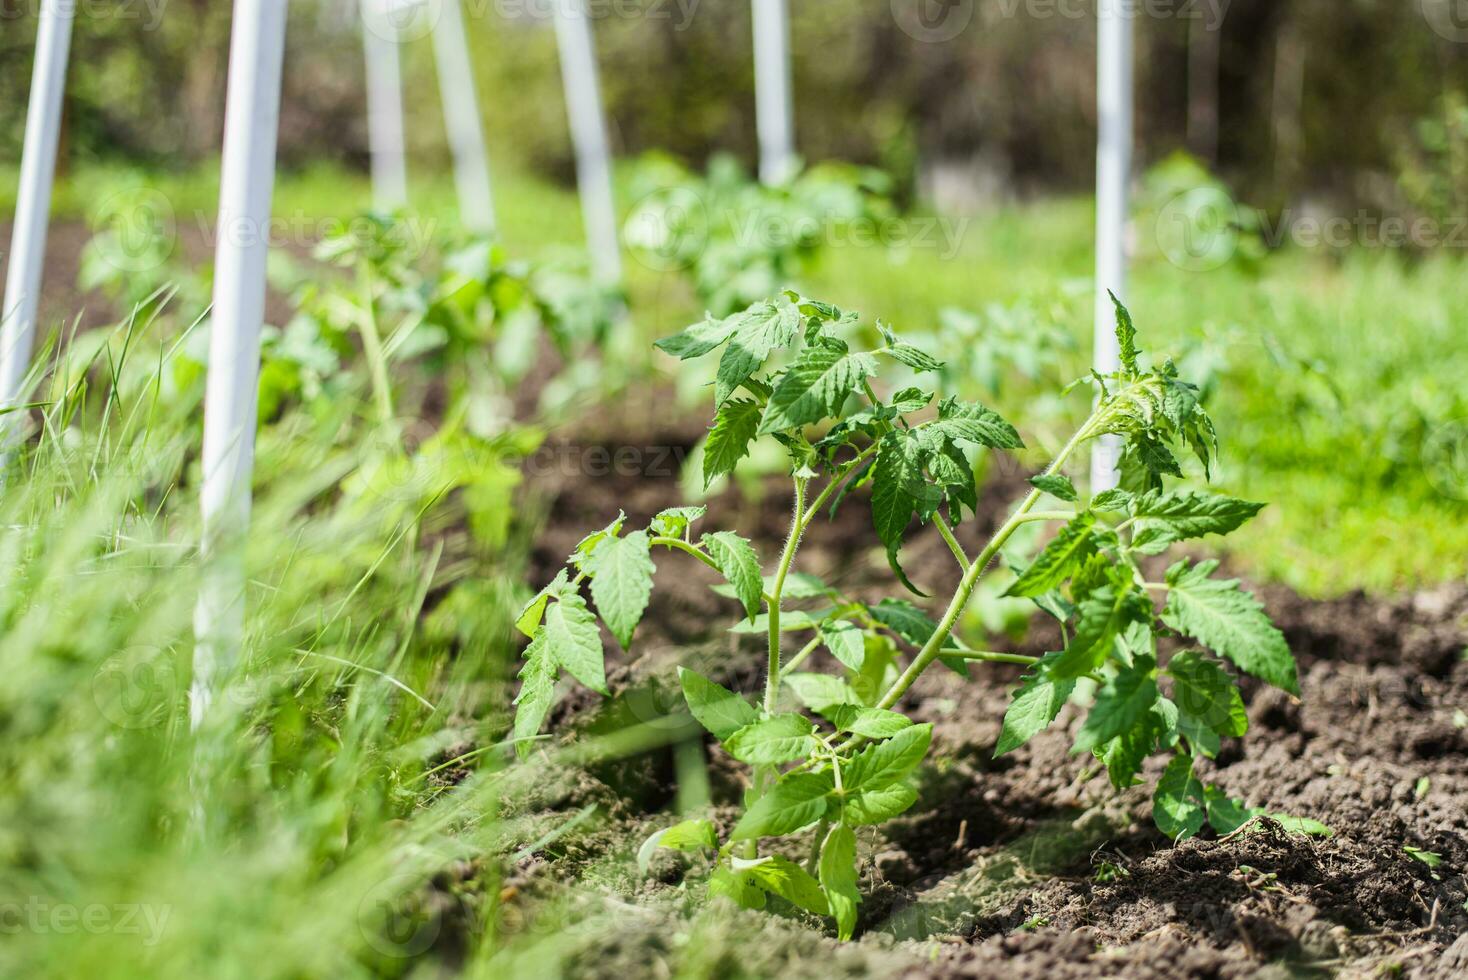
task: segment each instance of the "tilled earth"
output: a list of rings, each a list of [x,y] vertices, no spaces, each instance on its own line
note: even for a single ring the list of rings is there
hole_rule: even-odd
[[[670,752],[662,751],[585,773],[541,801],[550,809],[576,809],[595,801],[609,819],[520,862],[517,881],[531,896],[577,882],[630,909],[613,933],[595,931],[569,963],[573,976],[662,973],[691,954],[667,937],[693,929],[709,947],[710,975],[1019,977],[1468,976],[1468,587],[1456,585],[1384,602],[1358,594],[1316,603],[1274,586],[1258,591],[1301,662],[1301,700],[1246,681],[1251,730],[1208,763],[1203,776],[1249,804],[1326,823],[1332,837],[1291,836],[1269,821],[1223,840],[1207,836],[1175,845],[1151,827],[1149,785],[1119,794],[1069,747],[1084,714],[1072,704],[1048,731],[1000,761],[991,757],[1018,668],[977,669],[971,681],[937,668],[921,679],[901,707],[936,728],[920,802],[905,816],[861,839],[864,903],[857,942],[838,945],[820,923],[723,911],[754,939],[720,945],[700,930],[679,886],[692,865],[679,855],[659,856],[647,881],[638,877],[630,856],[647,832],[670,823],[677,780]],[[731,605],[708,590],[718,579],[697,563],[658,554],[657,590],[632,652],[611,668],[614,701],[577,691],[558,710],[552,729],[585,733],[628,721],[653,722],[678,708],[669,680],[673,664],[688,663],[746,694],[760,689],[764,649],[756,639],[725,634]],[[549,577],[581,536],[625,510],[634,522],[679,502],[677,482],[654,473],[610,472],[597,479],[541,478],[537,490],[554,499],[550,526],[535,555],[537,580]],[[861,506],[849,506],[833,523],[813,528],[801,550],[799,566],[872,600],[889,576]],[[727,496],[711,504],[707,525],[751,532],[763,555],[774,553],[785,531],[784,494],[774,483],[761,506]],[[915,580],[937,595],[957,581],[951,557],[937,536],[923,536],[903,553]],[[992,474],[981,513],[959,535],[971,549],[1025,488],[1019,471]],[[740,769],[708,743],[709,780],[716,819],[733,820]],[[640,417],[632,427],[656,432],[642,444],[687,448],[699,430],[666,430]],[[1038,622],[1016,649],[1039,653],[1057,639]],[[555,450],[582,458],[590,445],[613,452],[624,443],[609,437]],[[629,420],[608,418],[610,432]]]

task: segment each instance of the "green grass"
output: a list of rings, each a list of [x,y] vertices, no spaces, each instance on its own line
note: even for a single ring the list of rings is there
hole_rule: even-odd
[[[1468,351],[1457,339],[1455,321],[1468,306],[1468,263],[1451,248],[1419,259],[1380,248],[1343,253],[1294,249],[1269,255],[1254,271],[1234,263],[1210,272],[1187,272],[1166,262],[1149,240],[1148,218],[1138,218],[1138,249],[1128,301],[1153,346],[1166,351],[1212,336],[1227,362],[1211,405],[1225,446],[1221,477],[1224,486],[1273,505],[1231,544],[1238,563],[1254,577],[1282,581],[1308,594],[1330,595],[1358,587],[1381,593],[1463,578],[1468,570],[1468,487],[1443,476],[1442,455],[1424,457],[1423,446],[1468,409],[1461,391]],[[946,226],[963,234],[956,254],[924,244],[897,250],[841,244],[828,248],[799,283],[808,291],[892,322],[900,329],[931,329],[940,309],[1029,300],[1056,310],[1083,354],[1090,346],[1091,206],[1085,199],[1056,199],[1004,208]],[[571,191],[519,171],[502,168],[494,175],[502,236],[513,255],[538,256],[573,251],[580,241],[580,213]],[[75,171],[57,187],[56,213],[79,218],[121,182],[146,180],[169,198],[178,214],[212,214],[218,176],[205,172],[144,177],[105,167]],[[370,187],[362,176],[321,169],[280,175],[276,215],[312,219],[353,214],[368,204]],[[680,275],[656,271],[629,257],[626,262],[633,316],[647,339],[674,331],[702,311]],[[452,183],[440,175],[415,181],[413,206],[426,221],[454,222]],[[619,174],[619,195],[625,207],[639,192],[630,166]],[[0,182],[0,208],[14,182],[8,172]],[[1023,403],[1000,406],[1023,416]]]

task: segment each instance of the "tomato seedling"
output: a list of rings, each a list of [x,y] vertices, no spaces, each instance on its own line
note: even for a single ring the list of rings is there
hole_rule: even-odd
[[[770,895],[835,919],[840,937],[851,937],[857,920],[856,830],[901,815],[919,798],[911,778],[930,746],[931,724],[915,724],[897,710],[914,681],[937,662],[964,674],[979,663],[1018,664],[1028,668],[1003,719],[996,755],[1012,752],[1052,723],[1072,698],[1090,704],[1074,750],[1094,754],[1117,788],[1135,785],[1146,757],[1161,750],[1170,757],[1153,795],[1155,823],[1173,839],[1196,834],[1207,823],[1225,835],[1259,814],[1195,776],[1195,758],[1215,756],[1223,738],[1242,736],[1248,724],[1241,695],[1225,663],[1297,694],[1296,665],[1283,636],[1238,581],[1215,577],[1218,561],[1179,560],[1158,582],[1147,578],[1143,562],[1179,542],[1232,532],[1263,505],[1163,484],[1183,475],[1179,453],[1195,454],[1207,475],[1217,451],[1215,431],[1193,385],[1178,377],[1172,362],[1145,368],[1129,312],[1116,303],[1122,367],[1114,376],[1093,375],[1095,407],[983,548],[971,556],[952,530],[979,505],[971,451],[1022,449],[1016,428],[989,407],[913,387],[879,398],[880,375],[897,365],[918,376],[939,370],[939,360],[877,323],[881,347],[853,349],[859,318],[827,304],[788,293],[724,319],[710,317],[657,345],[682,361],[720,353],[714,391],[714,418],[704,459],[705,481],[733,471],[757,437],[774,437],[788,453],[794,492],[790,531],[769,575],[750,541],[730,529],[693,534],[704,507],[663,510],[646,528],[629,529],[624,516],[581,541],[565,567],[525,608],[516,625],[529,637],[514,729],[524,752],[544,721],[562,672],[606,694],[600,619],[625,649],[650,602],[656,550],[677,551],[721,572],[743,615],[735,631],[765,634],[769,660],[758,704],[684,667],[679,678],[690,714],[752,771],[745,812],[722,842],[710,820],[688,820],[654,836],[644,848],[706,849],[717,854],[707,890],[749,907],[763,907]],[[900,563],[900,548],[916,526],[933,523],[963,573],[960,583],[936,621],[908,599],[859,600],[794,569],[799,546],[811,524],[867,487],[873,524],[896,581],[916,593]],[[953,631],[974,592],[1015,530],[1034,522],[1055,523],[1060,529],[1005,590],[1060,621],[1062,647],[1041,657],[972,649]],[[1122,437],[1121,487],[1084,500],[1062,470],[1082,446],[1105,433]],[[810,858],[804,867],[784,854],[798,835],[809,835]],[[822,649],[839,671],[797,671]],[[806,710],[787,710],[781,692],[788,689]]]

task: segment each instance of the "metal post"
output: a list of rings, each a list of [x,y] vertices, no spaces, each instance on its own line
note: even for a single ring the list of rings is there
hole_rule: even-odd
[[[9,407],[19,401],[33,346],[60,126],[63,94],[76,0],[42,0],[23,148],[19,187],[3,301],[0,311],[0,406]]]
[[[753,35],[755,60],[757,128],[760,151],[760,178],[766,184],[778,183],[789,177],[795,165],[793,107],[790,55],[790,38],[787,0],[753,0]]]
[[[1098,66],[1097,89],[1098,128],[1096,208],[1096,281],[1094,335],[1094,368],[1104,375],[1119,370],[1119,353],[1115,332],[1115,312],[1107,293],[1108,288],[1125,302],[1128,199],[1133,134],[1132,21],[1124,0],[1101,0],[1098,9]],[[1116,487],[1121,446],[1118,437],[1106,436],[1094,443],[1091,472],[1092,493]]]
[[[443,0],[441,13],[433,29],[433,39],[446,127],[453,156],[456,185],[463,224],[470,231],[481,234],[493,234],[495,227],[490,175],[470,56],[466,40],[460,0]]]
[[[190,717],[196,729],[206,715],[211,700],[237,660],[243,626],[244,602],[243,538],[249,523],[261,332],[264,313],[269,224],[273,189],[287,0],[236,0],[233,13],[204,419],[202,458],[202,575],[195,615],[196,643]]]
[[[393,0],[360,0],[367,89],[367,108],[374,208],[385,213],[405,207],[408,198],[404,130],[404,120],[399,43]]]
[[[598,77],[590,28],[583,0],[556,0],[554,20],[570,127],[577,163],[578,184],[593,275],[603,284],[620,284],[623,278],[605,122],[601,106]]]

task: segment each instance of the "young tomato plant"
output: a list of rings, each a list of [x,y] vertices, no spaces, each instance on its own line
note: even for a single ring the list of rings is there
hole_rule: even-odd
[[[527,605],[517,624],[529,637],[514,732],[523,740],[539,732],[561,671],[606,693],[601,634],[582,587],[618,644],[629,645],[652,591],[655,549],[678,552],[722,572],[744,618],[736,630],[767,636],[768,667],[757,704],[686,668],[679,676],[690,714],[752,771],[744,813],[722,842],[708,820],[689,820],[655,835],[644,848],[706,849],[716,854],[708,891],[759,908],[772,896],[833,919],[843,939],[855,930],[858,902],[855,831],[899,815],[918,800],[910,778],[930,747],[931,724],[914,724],[897,710],[906,691],[936,662],[965,674],[974,663],[1020,664],[1028,668],[1005,716],[996,754],[1009,753],[1051,724],[1071,698],[1090,704],[1074,750],[1095,754],[1118,789],[1136,784],[1145,758],[1161,750],[1170,759],[1153,795],[1156,824],[1170,837],[1185,838],[1209,824],[1219,833],[1232,832],[1257,813],[1198,780],[1193,764],[1248,727],[1243,702],[1225,663],[1295,693],[1295,663],[1282,635],[1236,581],[1214,577],[1217,561],[1177,561],[1159,582],[1148,579],[1141,563],[1181,541],[1231,532],[1260,511],[1260,504],[1163,485],[1182,474],[1178,452],[1195,453],[1206,471],[1216,450],[1215,433],[1193,386],[1177,377],[1172,362],[1145,368],[1128,311],[1116,304],[1122,366],[1116,375],[1089,378],[1097,387],[1094,409],[983,548],[968,554],[952,530],[979,502],[970,452],[1022,448],[1016,428],[987,407],[913,387],[879,398],[876,388],[884,368],[897,363],[923,374],[938,370],[938,360],[877,324],[882,347],[854,350],[858,317],[790,293],[725,319],[708,319],[657,345],[682,360],[720,353],[704,478],[732,471],[759,436],[776,439],[788,453],[794,500],[789,534],[768,575],[750,542],[731,530],[692,533],[704,508],[672,508],[635,531],[622,518],[582,540],[563,571]],[[884,545],[895,580],[911,589],[898,560],[903,541],[917,525],[933,523],[963,574],[936,621],[905,598],[864,603],[794,569],[802,538],[817,518],[866,490],[876,536]],[[1036,521],[1060,528],[1006,589],[1061,621],[1063,645],[1042,657],[971,649],[953,628],[1010,536]],[[1122,487],[1084,500],[1061,471],[1082,446],[1105,433],[1123,438]],[[797,671],[821,650],[838,670],[827,673]],[[801,836],[811,850],[805,867],[785,855]],[[788,710],[785,689],[807,710]]]

